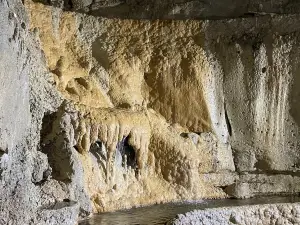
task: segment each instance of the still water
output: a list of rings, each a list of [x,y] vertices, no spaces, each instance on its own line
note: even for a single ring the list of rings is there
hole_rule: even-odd
[[[296,196],[264,196],[250,199],[242,200],[233,199],[215,200],[195,201],[191,202],[171,203],[155,205],[137,208],[109,213],[104,213],[96,215],[89,219],[84,221],[80,221],[79,225],[153,225],[164,224],[168,221],[173,218],[178,214],[183,213],[197,209],[213,208],[218,207],[239,206],[246,205],[274,203],[287,203],[300,202],[300,197]]]

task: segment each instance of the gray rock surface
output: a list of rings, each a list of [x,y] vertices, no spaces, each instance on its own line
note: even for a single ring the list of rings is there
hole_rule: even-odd
[[[237,224],[244,225],[248,224],[255,225],[267,224],[286,225],[291,225],[300,224],[300,207],[299,203],[295,203],[291,204],[271,204],[261,205],[247,206],[224,208],[220,208],[201,210],[197,210],[183,214],[179,214],[176,218],[172,220],[167,223],[169,225],[223,225],[228,225]]]
[[[79,211],[79,204],[78,204],[74,202],[58,202],[56,203],[39,209],[37,213],[37,215],[35,219],[34,224],[45,225],[52,225],[57,224],[64,225],[77,224]]]
[[[31,177],[33,170],[34,155],[29,153],[29,147],[26,143],[30,127],[29,80],[30,62],[31,60],[26,39],[29,35],[26,28],[27,20],[24,8],[20,1],[0,1],[1,22],[0,33],[0,47],[1,55],[0,62],[1,68],[0,72],[1,82],[0,141],[1,149],[6,152],[2,157],[6,165],[2,168],[0,188],[0,204],[1,208],[0,215],[0,224],[17,224],[17,220],[24,223],[29,223],[31,217],[30,213],[36,208],[38,199],[36,187],[31,183]],[[22,212],[29,212],[25,214]]]
[[[0,104],[0,146],[1,156],[0,181],[0,224],[73,224],[77,221],[78,215],[78,205],[75,207],[63,207],[59,210],[52,210],[51,213],[40,210],[43,206],[51,202],[53,203],[58,200],[57,196],[62,186],[58,184],[58,187],[51,191],[50,189],[43,191],[43,186],[47,181],[51,179],[51,167],[49,167],[47,156],[38,150],[38,146],[40,138],[40,132],[42,120],[44,113],[48,113],[55,109],[60,105],[61,99],[59,95],[52,87],[53,82],[49,73],[46,69],[44,59],[36,38],[33,33],[28,32],[29,25],[27,14],[24,6],[21,1],[13,1],[0,0],[0,50],[1,54],[0,59],[0,74],[1,84],[0,93],[1,97]],[[57,197],[51,200],[52,195]],[[65,197],[65,193],[60,197]]]

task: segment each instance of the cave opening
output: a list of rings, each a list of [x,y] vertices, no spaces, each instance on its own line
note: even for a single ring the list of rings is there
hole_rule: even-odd
[[[134,149],[129,143],[129,136],[125,137],[117,144],[117,149],[120,153],[122,157],[122,166],[126,166],[135,169],[137,168],[137,162],[136,153]]]
[[[45,113],[42,119],[42,127],[40,133],[40,142],[39,151],[47,155],[49,165],[52,170],[46,171],[45,175],[51,175],[47,173],[51,173],[52,178],[56,180],[61,181],[68,184],[71,180],[71,175],[73,172],[71,156],[71,153],[66,142],[67,139],[65,130],[63,129],[58,121],[61,119],[60,111],[49,113]]]

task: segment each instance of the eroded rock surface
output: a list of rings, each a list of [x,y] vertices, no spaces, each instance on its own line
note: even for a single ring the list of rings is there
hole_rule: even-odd
[[[177,218],[166,224],[181,225],[187,224],[202,225],[207,225],[212,224],[216,225],[247,224],[251,224],[255,225],[262,224],[300,224],[300,208],[298,203],[294,203],[292,204],[270,204],[262,205],[246,206],[226,208],[221,208],[201,210],[197,210],[183,214],[178,215]]]
[[[5,53],[0,58],[1,95],[0,128],[1,223],[16,224],[69,224],[92,213],[128,208],[135,206],[178,200],[233,197],[245,198],[263,194],[297,194],[300,188],[299,167],[299,120],[299,37],[300,15],[271,15],[224,20],[144,20],[110,19],[78,12],[86,7],[92,7],[96,2],[84,4],[72,2],[75,12],[65,11],[66,3],[51,1],[51,6],[27,0],[23,2],[2,0],[1,5],[0,50]]]

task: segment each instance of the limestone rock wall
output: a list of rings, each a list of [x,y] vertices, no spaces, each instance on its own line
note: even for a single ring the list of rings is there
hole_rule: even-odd
[[[0,137],[1,167],[1,219],[12,224],[27,224],[31,221],[36,224],[73,223],[78,215],[83,218],[93,212],[111,211],[135,206],[188,199],[237,197],[242,198],[265,194],[291,194],[299,192],[299,98],[299,15],[272,15],[222,20],[144,20],[112,19],[68,11],[52,2],[55,7],[27,0],[22,3],[1,1],[2,20],[0,48],[2,53],[0,74],[3,81],[1,85]],[[28,211],[25,217],[21,216],[23,211]]]

